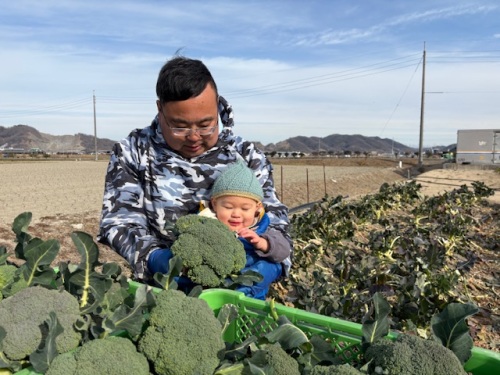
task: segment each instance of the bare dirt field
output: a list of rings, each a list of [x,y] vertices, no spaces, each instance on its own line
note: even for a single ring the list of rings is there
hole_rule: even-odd
[[[59,260],[80,261],[70,237],[72,231],[83,231],[94,236],[97,234],[107,161],[79,161],[75,160],[57,161],[0,161],[0,246],[5,246],[12,252],[15,245],[15,237],[10,227],[16,215],[26,211],[32,212],[33,218],[29,231],[32,235],[44,239],[58,239],[61,245]],[[416,161],[411,159],[402,160],[365,158],[339,159],[287,160],[273,159],[276,190],[284,203],[292,208],[319,200],[325,195],[354,198],[378,191],[380,184],[415,179],[422,185],[422,193],[429,196],[454,189],[464,184],[470,185],[473,181],[481,181],[495,190],[495,195],[487,199],[500,210],[500,175],[497,170],[486,170],[455,168],[444,169],[441,160],[425,161],[423,173],[417,172]],[[488,321],[489,328],[500,326],[498,311],[500,263],[498,250],[487,256],[475,277],[494,283],[492,288],[479,286],[478,295],[488,296],[493,308]],[[117,261],[130,276],[130,271],[124,260],[108,248],[99,244],[101,261]],[[483,340],[498,340],[498,333],[493,338],[489,336]]]

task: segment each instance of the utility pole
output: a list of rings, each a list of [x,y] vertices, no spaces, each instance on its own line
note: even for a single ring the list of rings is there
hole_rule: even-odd
[[[418,167],[423,168],[423,138],[424,118],[424,114],[425,92],[425,76],[426,58],[425,41],[424,43],[423,57],[422,72],[422,77],[421,98],[421,102],[420,125],[419,148]]]
[[[95,89],[93,92],[93,107],[94,125],[94,139],[95,157],[95,161],[98,161],[97,142],[96,120],[96,104]]]

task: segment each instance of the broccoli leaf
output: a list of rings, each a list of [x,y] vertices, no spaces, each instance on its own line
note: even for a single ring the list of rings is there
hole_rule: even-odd
[[[113,334],[120,330],[125,330],[133,338],[137,337],[141,334],[145,318],[145,314],[148,309],[153,306],[155,301],[153,293],[150,287],[145,284],[141,284],[137,289],[135,293],[133,306],[128,306],[125,304],[120,305],[112,314],[105,318],[102,325],[108,334]]]
[[[125,276],[121,277],[121,276],[113,282],[111,286],[105,293],[102,300],[100,302],[100,311],[105,314],[111,312],[115,310],[124,303],[125,303],[127,298],[131,296],[128,290],[128,281]]]
[[[189,292],[187,295],[187,296],[195,298],[198,298],[201,294],[203,291],[203,287],[200,285],[195,285]]]
[[[362,326],[362,349],[365,350],[370,345],[378,339],[385,336],[389,333],[389,321],[388,316],[390,312],[390,304],[384,299],[383,295],[377,292],[373,297],[374,319],[369,319],[364,322]]]
[[[229,363],[224,363],[218,368],[214,374],[215,375],[240,375],[244,373],[245,365],[242,363],[231,364]]]
[[[106,292],[111,287],[112,281],[107,276],[93,272],[91,274],[87,274],[86,270],[77,269],[77,271],[73,272],[69,278],[70,290],[73,295],[80,294],[80,306],[82,313],[89,313],[93,312],[100,307],[100,303],[104,298]],[[80,291],[77,293],[73,292],[76,287]]]
[[[76,231],[71,234],[71,237],[77,249],[81,256],[81,262],[79,266],[79,271],[77,274],[78,277],[72,277],[71,281],[82,287],[82,293],[80,301],[80,306],[83,308],[91,304],[90,297],[93,287],[91,284],[91,275],[93,275],[95,267],[98,263],[98,258],[99,254],[97,246],[90,235],[84,232]],[[98,295],[102,296],[102,291],[98,294]],[[94,298],[97,300],[101,298]]]
[[[249,347],[255,343],[259,338],[252,335],[240,343],[236,342],[229,344],[229,342],[224,354],[224,358],[232,362],[238,361],[242,360],[248,356],[249,352]]]
[[[50,266],[51,262],[55,259],[61,246],[57,240],[52,240],[42,241],[41,239],[35,238],[27,244],[24,250],[24,255],[27,262],[20,267],[23,269],[23,274],[28,285],[32,285],[36,284],[43,285],[50,285],[55,278],[54,270]]]
[[[175,277],[179,276],[181,272],[183,267],[183,263],[182,259],[178,256],[173,256],[169,261],[169,271],[166,275],[159,272],[155,273],[153,276],[154,281],[163,289],[171,289],[176,290],[178,287],[176,280],[175,282]]]
[[[433,316],[431,320],[431,328],[434,335],[443,345],[453,351],[463,365],[470,357],[473,345],[473,341],[469,333],[469,328],[466,323],[465,319],[479,311],[477,307],[473,304],[449,303],[442,312]]]
[[[237,319],[239,315],[239,311],[237,306],[236,305],[227,303],[222,306],[218,313],[217,318],[221,324],[222,328],[222,334],[224,335],[225,330],[229,327],[231,323]]]
[[[71,234],[71,237],[75,245],[77,250],[81,256],[81,262],[78,268],[86,270],[87,274],[92,273],[94,269],[98,264],[98,259],[99,253],[98,248],[93,239],[88,233],[83,232],[79,231],[76,231]]]
[[[332,345],[332,344],[319,335],[314,335],[310,338],[310,342],[313,348],[310,358],[311,364],[313,366],[319,364],[341,364],[342,360],[338,358]]]
[[[278,320],[279,326],[275,329],[264,336],[272,343],[279,342],[281,346],[284,350],[294,349],[300,347],[309,346],[310,350],[312,347],[306,334],[298,327],[293,324],[284,316],[280,316]]]
[[[250,375],[266,375],[268,372],[268,362],[267,357],[265,351],[260,351],[256,353],[249,359],[248,360],[248,371]]]
[[[4,328],[0,326],[0,369],[9,367],[9,361],[5,357],[2,352],[3,350],[3,340],[5,339],[6,333],[5,329]]]
[[[26,212],[19,214],[14,220],[14,221],[12,225],[12,231],[17,235],[21,233],[27,233],[29,225],[31,222],[32,217],[32,213],[30,212]]]
[[[58,276],[56,280],[57,284],[65,287],[63,288],[72,294],[75,295],[76,292],[71,289],[70,279],[71,277],[72,272],[77,271],[78,267],[67,262],[60,262],[58,265]]]
[[[225,279],[223,283],[224,287],[231,289],[234,289],[241,285],[246,286],[251,286],[263,280],[263,276],[258,272],[251,270],[247,270],[239,274],[233,275],[229,278]]]
[[[28,357],[33,368],[39,373],[46,373],[50,363],[58,354],[55,338],[63,332],[63,328],[60,324],[55,313],[56,312],[50,312],[49,317],[44,323],[48,329],[46,336],[38,349]]]
[[[17,216],[14,220],[12,227],[12,231],[16,234],[17,244],[15,248],[15,254],[17,258],[25,260],[24,251],[25,247],[29,242],[33,238],[27,231],[32,218],[32,212],[24,212]]]
[[[101,272],[102,274],[107,276],[110,278],[117,278],[122,272],[120,265],[114,262],[111,262],[103,264]]]
[[[9,255],[5,246],[0,246],[0,265],[1,265],[5,264]]]
[[[268,366],[266,355],[264,351],[260,352],[257,352],[253,357],[248,360],[248,371],[250,375],[266,375],[267,373],[267,364]]]

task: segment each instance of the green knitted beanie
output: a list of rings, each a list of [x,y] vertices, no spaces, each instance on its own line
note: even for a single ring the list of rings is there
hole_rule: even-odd
[[[263,200],[263,191],[261,186],[253,171],[240,161],[227,168],[216,180],[213,185],[211,196],[213,198],[217,198],[223,196],[232,195],[250,198],[260,202]]]

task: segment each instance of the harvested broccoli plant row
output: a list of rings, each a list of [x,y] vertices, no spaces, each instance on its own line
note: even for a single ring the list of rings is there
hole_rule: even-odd
[[[421,186],[415,182],[382,185],[379,192],[354,201],[346,200],[341,197],[326,197],[304,214],[293,216],[291,220],[292,236],[294,240],[294,258],[290,277],[272,285],[271,296],[281,303],[297,308],[360,323],[362,322],[372,295],[378,291],[383,293],[391,305],[393,313],[391,328],[401,330],[417,328],[429,332],[431,317],[452,302],[470,302],[481,305],[482,300],[472,301],[468,284],[472,270],[481,260],[477,255],[478,247],[494,252],[500,242],[500,233],[498,229],[499,212],[483,199],[493,194],[493,190],[479,182],[473,182],[471,188],[464,186],[434,197],[424,197],[420,192]],[[498,315],[498,307],[487,305],[484,309]]]

